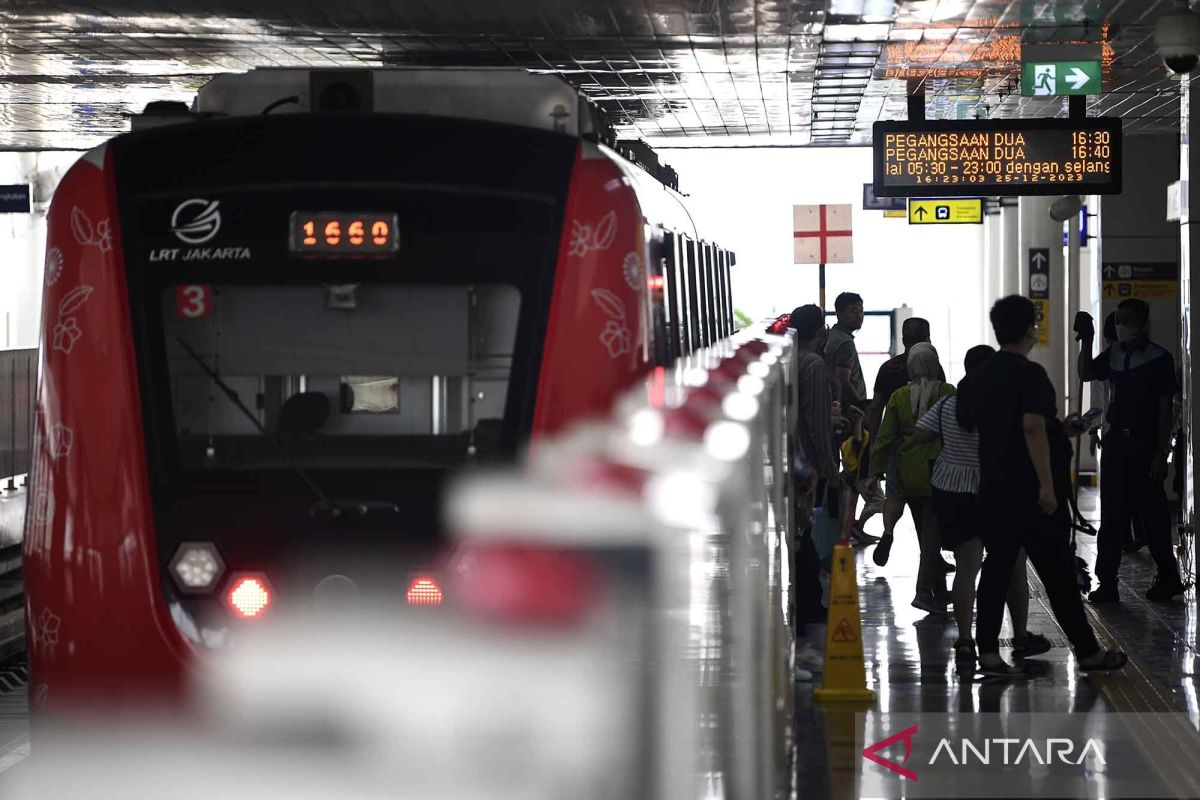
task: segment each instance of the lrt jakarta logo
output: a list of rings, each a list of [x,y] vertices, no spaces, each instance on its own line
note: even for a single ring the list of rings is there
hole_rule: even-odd
[[[221,224],[221,215],[219,209],[219,202],[196,198],[185,201],[175,208],[171,220],[171,230],[178,239],[187,244],[199,245],[211,240],[219,231]]]
[[[914,725],[865,748],[862,753],[864,757],[914,782],[918,780],[916,772],[905,767],[912,752],[912,739],[918,730],[918,726]],[[905,750],[903,761],[898,764],[880,755],[879,751],[886,749],[900,740],[904,740]]]

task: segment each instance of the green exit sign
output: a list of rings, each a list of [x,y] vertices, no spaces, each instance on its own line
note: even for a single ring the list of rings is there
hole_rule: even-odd
[[[1101,62],[1097,60],[1084,61],[1022,61],[1022,96],[1096,95],[1101,94],[1102,71]]]

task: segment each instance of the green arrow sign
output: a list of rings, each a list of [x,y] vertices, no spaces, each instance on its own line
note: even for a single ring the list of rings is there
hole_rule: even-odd
[[[1102,70],[1100,61],[1022,61],[1022,96],[1098,95],[1102,93]]]

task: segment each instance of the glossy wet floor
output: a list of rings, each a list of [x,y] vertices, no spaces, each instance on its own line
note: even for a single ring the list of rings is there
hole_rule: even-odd
[[[1170,603],[1152,603],[1143,597],[1156,572],[1146,549],[1123,557],[1120,605],[1089,607],[1089,616],[1102,643],[1123,646],[1133,659],[1120,674],[1088,676],[1081,672],[1054,619],[1035,573],[1030,569],[1029,629],[1046,635],[1056,647],[1029,662],[1025,677],[1003,681],[957,671],[952,646],[958,634],[952,615],[931,615],[912,607],[918,561],[916,534],[907,514],[899,526],[888,565],[878,568],[870,558],[872,547],[858,550],[857,562],[867,686],[877,692],[876,710],[887,712],[1041,712],[1064,713],[1134,711],[1186,711],[1193,726],[1185,733],[1175,731],[1173,737],[1194,738],[1200,718],[1195,682],[1197,650],[1197,616],[1194,590]],[[798,742],[797,785],[805,788],[802,797],[844,798],[862,759],[853,746],[852,723],[813,701],[813,683],[797,683]],[[1188,795],[1200,794],[1200,768],[1185,763],[1164,779]],[[1077,552],[1091,571],[1095,558],[1095,538],[1081,534],[1077,538]],[[1098,515],[1093,492],[1081,497],[1081,511],[1094,520]],[[1001,641],[1003,655],[1010,658],[1011,632],[1007,615]],[[822,646],[825,628],[809,628],[808,639]],[[879,533],[878,517],[867,529]]]

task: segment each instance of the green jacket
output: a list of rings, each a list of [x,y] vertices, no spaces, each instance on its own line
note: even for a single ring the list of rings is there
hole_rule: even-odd
[[[898,474],[888,474],[888,480],[897,482],[904,497],[928,497],[931,493],[931,465],[938,457],[941,447],[940,439],[924,444],[917,444],[911,439],[917,423],[912,409],[911,385],[907,385],[893,393],[887,404],[871,453],[870,461],[875,472],[895,469]],[[949,384],[943,384],[939,399],[955,394],[955,387]]]

